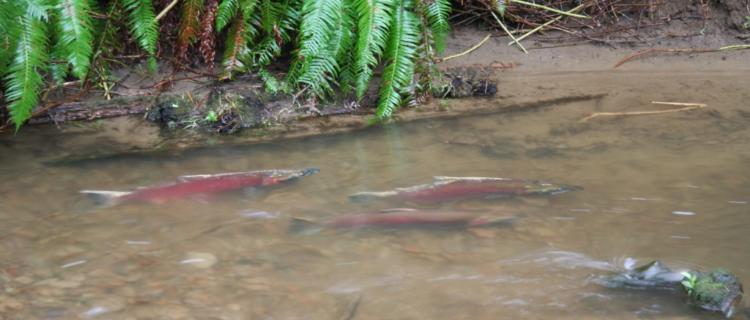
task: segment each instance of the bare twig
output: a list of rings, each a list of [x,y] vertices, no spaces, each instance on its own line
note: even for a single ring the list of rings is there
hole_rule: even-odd
[[[607,116],[625,116],[648,115],[661,114],[685,111],[704,108],[708,105],[701,103],[692,103],[670,102],[663,102],[653,101],[650,103],[655,104],[683,106],[685,107],[679,108],[664,110],[636,111],[632,112],[599,112],[595,113],[583,118],[578,122],[582,123],[594,118],[598,117]]]
[[[578,14],[575,14],[573,10],[567,12],[556,9],[542,5],[534,3],[532,3],[520,0],[510,0],[510,2],[512,2],[529,6],[541,9],[559,14],[578,18],[582,18],[586,19],[590,17],[587,16]]]
[[[161,11],[155,18],[156,22],[157,21],[164,17],[168,12],[170,10],[176,5],[179,0],[173,0],[170,4]]]
[[[528,54],[528,52],[523,45],[521,45],[520,41],[519,43],[515,37],[509,30],[501,20],[496,16],[494,12],[490,12],[494,18],[502,28],[509,36],[512,40],[518,43],[519,48],[525,53]]]
[[[438,60],[441,62],[446,61],[452,59],[468,54],[475,50],[484,44],[491,36],[491,34],[486,35],[481,41],[472,47],[463,52],[445,57]]]
[[[557,16],[557,17],[551,20],[550,20],[543,24],[531,30],[525,34],[518,38],[508,43],[508,45],[512,45],[516,43],[520,44],[520,41],[537,32],[543,28],[551,24],[560,20],[564,16]],[[571,13],[578,11],[585,5],[580,5],[566,12]]]

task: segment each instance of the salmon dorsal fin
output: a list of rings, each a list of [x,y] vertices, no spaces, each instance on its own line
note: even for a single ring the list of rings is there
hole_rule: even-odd
[[[188,175],[178,176],[177,179],[180,182],[188,182],[193,181],[206,179],[214,176],[216,175],[204,174],[200,174],[198,175]]]
[[[417,209],[409,208],[391,208],[389,209],[384,209],[379,211],[371,212],[371,214],[383,214],[399,212],[406,213],[412,212],[416,212],[418,211]]]
[[[509,178],[487,177],[465,177],[443,176],[434,176],[433,179],[436,182],[441,182],[464,181],[478,181],[476,182],[485,181],[501,181],[514,180]]]

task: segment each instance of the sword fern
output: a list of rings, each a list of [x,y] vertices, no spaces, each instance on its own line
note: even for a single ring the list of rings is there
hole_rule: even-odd
[[[131,52],[139,48],[147,54],[150,68],[154,68],[159,44],[167,44],[162,48],[171,48],[178,61],[185,61],[191,52],[199,53],[207,64],[213,65],[217,47],[223,49],[220,78],[231,78],[236,72],[258,72],[270,91],[297,90],[312,98],[331,98],[338,89],[348,95],[350,90],[359,101],[363,98],[376,68],[383,64],[376,115],[378,119],[385,119],[407,100],[412,99],[416,90],[429,90],[433,56],[444,49],[449,26],[450,0],[181,0],[175,11],[164,10],[167,1],[140,0],[0,0],[0,74],[3,78],[4,100],[17,128],[30,117],[45,80],[65,81],[70,74],[83,81],[83,87],[89,87],[91,79],[107,74],[114,55]],[[269,73],[267,67],[286,52],[291,56],[291,65],[282,81]],[[157,21],[155,14],[156,8],[167,13],[163,19]]]
[[[158,28],[151,0],[123,0],[124,7],[128,11],[129,23],[132,32],[141,48],[149,54],[149,64],[151,69],[155,69],[155,59],[158,36]]]
[[[92,32],[92,24],[90,14],[90,5],[88,0],[57,0],[55,7],[59,32],[58,45],[60,55],[68,61],[72,67],[72,73],[80,79],[84,79],[88,73],[92,52],[93,35]]]
[[[38,102],[38,93],[43,83],[41,74],[45,68],[47,57],[47,26],[42,19],[47,19],[46,10],[40,10],[40,5],[29,2],[24,13],[15,19],[20,27],[13,60],[8,68],[6,98],[10,103],[8,107],[11,117],[17,129],[31,116],[32,109]]]
[[[419,29],[420,25],[419,19],[411,10],[412,1],[403,1],[394,11],[390,35],[384,55],[387,65],[383,73],[380,94],[380,99],[376,112],[376,118],[381,119],[389,118],[401,103],[401,95],[406,87],[410,85],[414,77],[415,59],[420,39]]]

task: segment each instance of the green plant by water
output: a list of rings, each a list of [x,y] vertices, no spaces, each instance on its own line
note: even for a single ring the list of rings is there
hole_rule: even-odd
[[[4,98],[17,129],[31,116],[32,110],[39,102],[40,93],[50,80],[58,84],[78,78],[82,86],[107,80],[106,75],[110,68],[125,64],[119,56],[127,54],[145,57],[152,72],[157,68],[157,56],[163,58],[170,52],[182,65],[198,58],[213,67],[218,47],[222,48],[219,78],[230,79],[239,73],[258,72],[271,92],[296,92],[315,99],[330,99],[340,91],[362,100],[377,66],[384,64],[376,114],[379,119],[387,118],[404,102],[429,89],[434,55],[443,51],[449,27],[448,18],[451,9],[450,0],[195,0],[175,1],[158,12],[151,0],[0,0],[0,72],[3,76]],[[290,67],[284,79],[278,80],[266,70],[283,52],[291,55]],[[159,35],[166,30],[177,30],[172,34]]]
[[[696,275],[689,272],[682,272],[681,274],[683,277],[683,281],[682,279],[681,284],[685,290],[686,290],[689,295],[692,295],[696,287],[697,277]]]

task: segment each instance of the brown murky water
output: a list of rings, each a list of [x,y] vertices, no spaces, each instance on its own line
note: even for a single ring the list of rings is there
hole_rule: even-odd
[[[720,74],[635,75],[587,74],[574,83],[564,75],[529,76],[521,81],[610,93],[601,100],[556,106],[535,111],[387,126],[355,133],[254,146],[205,148],[177,156],[125,157],[55,165],[49,163],[71,145],[61,143],[54,129],[27,129],[22,135],[0,139],[0,304],[0,319],[555,319],[719,318],[684,305],[678,295],[605,289],[592,282],[593,277],[620,269],[626,256],[645,262],[656,258],[675,268],[728,268],[746,281],[750,278],[750,243],[746,237],[750,221],[750,113],[747,75],[732,72]],[[448,203],[444,207],[523,215],[513,226],[476,232],[463,230],[365,230],[296,235],[287,233],[288,218],[298,216],[320,219],[346,213],[385,208],[384,204],[361,205],[349,202],[346,195],[357,191],[380,190],[429,182],[433,175],[535,178],[584,186],[583,191],[530,200],[478,200]],[[271,192],[245,192],[171,202],[159,205],[135,204],[97,209],[77,192],[82,189],[123,189],[169,181],[178,175],[318,166],[322,172]],[[648,103],[653,100],[709,103],[709,109],[653,116],[595,119],[581,125],[577,120],[594,111],[625,111],[665,109]],[[264,211],[275,214],[269,219],[247,217],[246,212]]]

